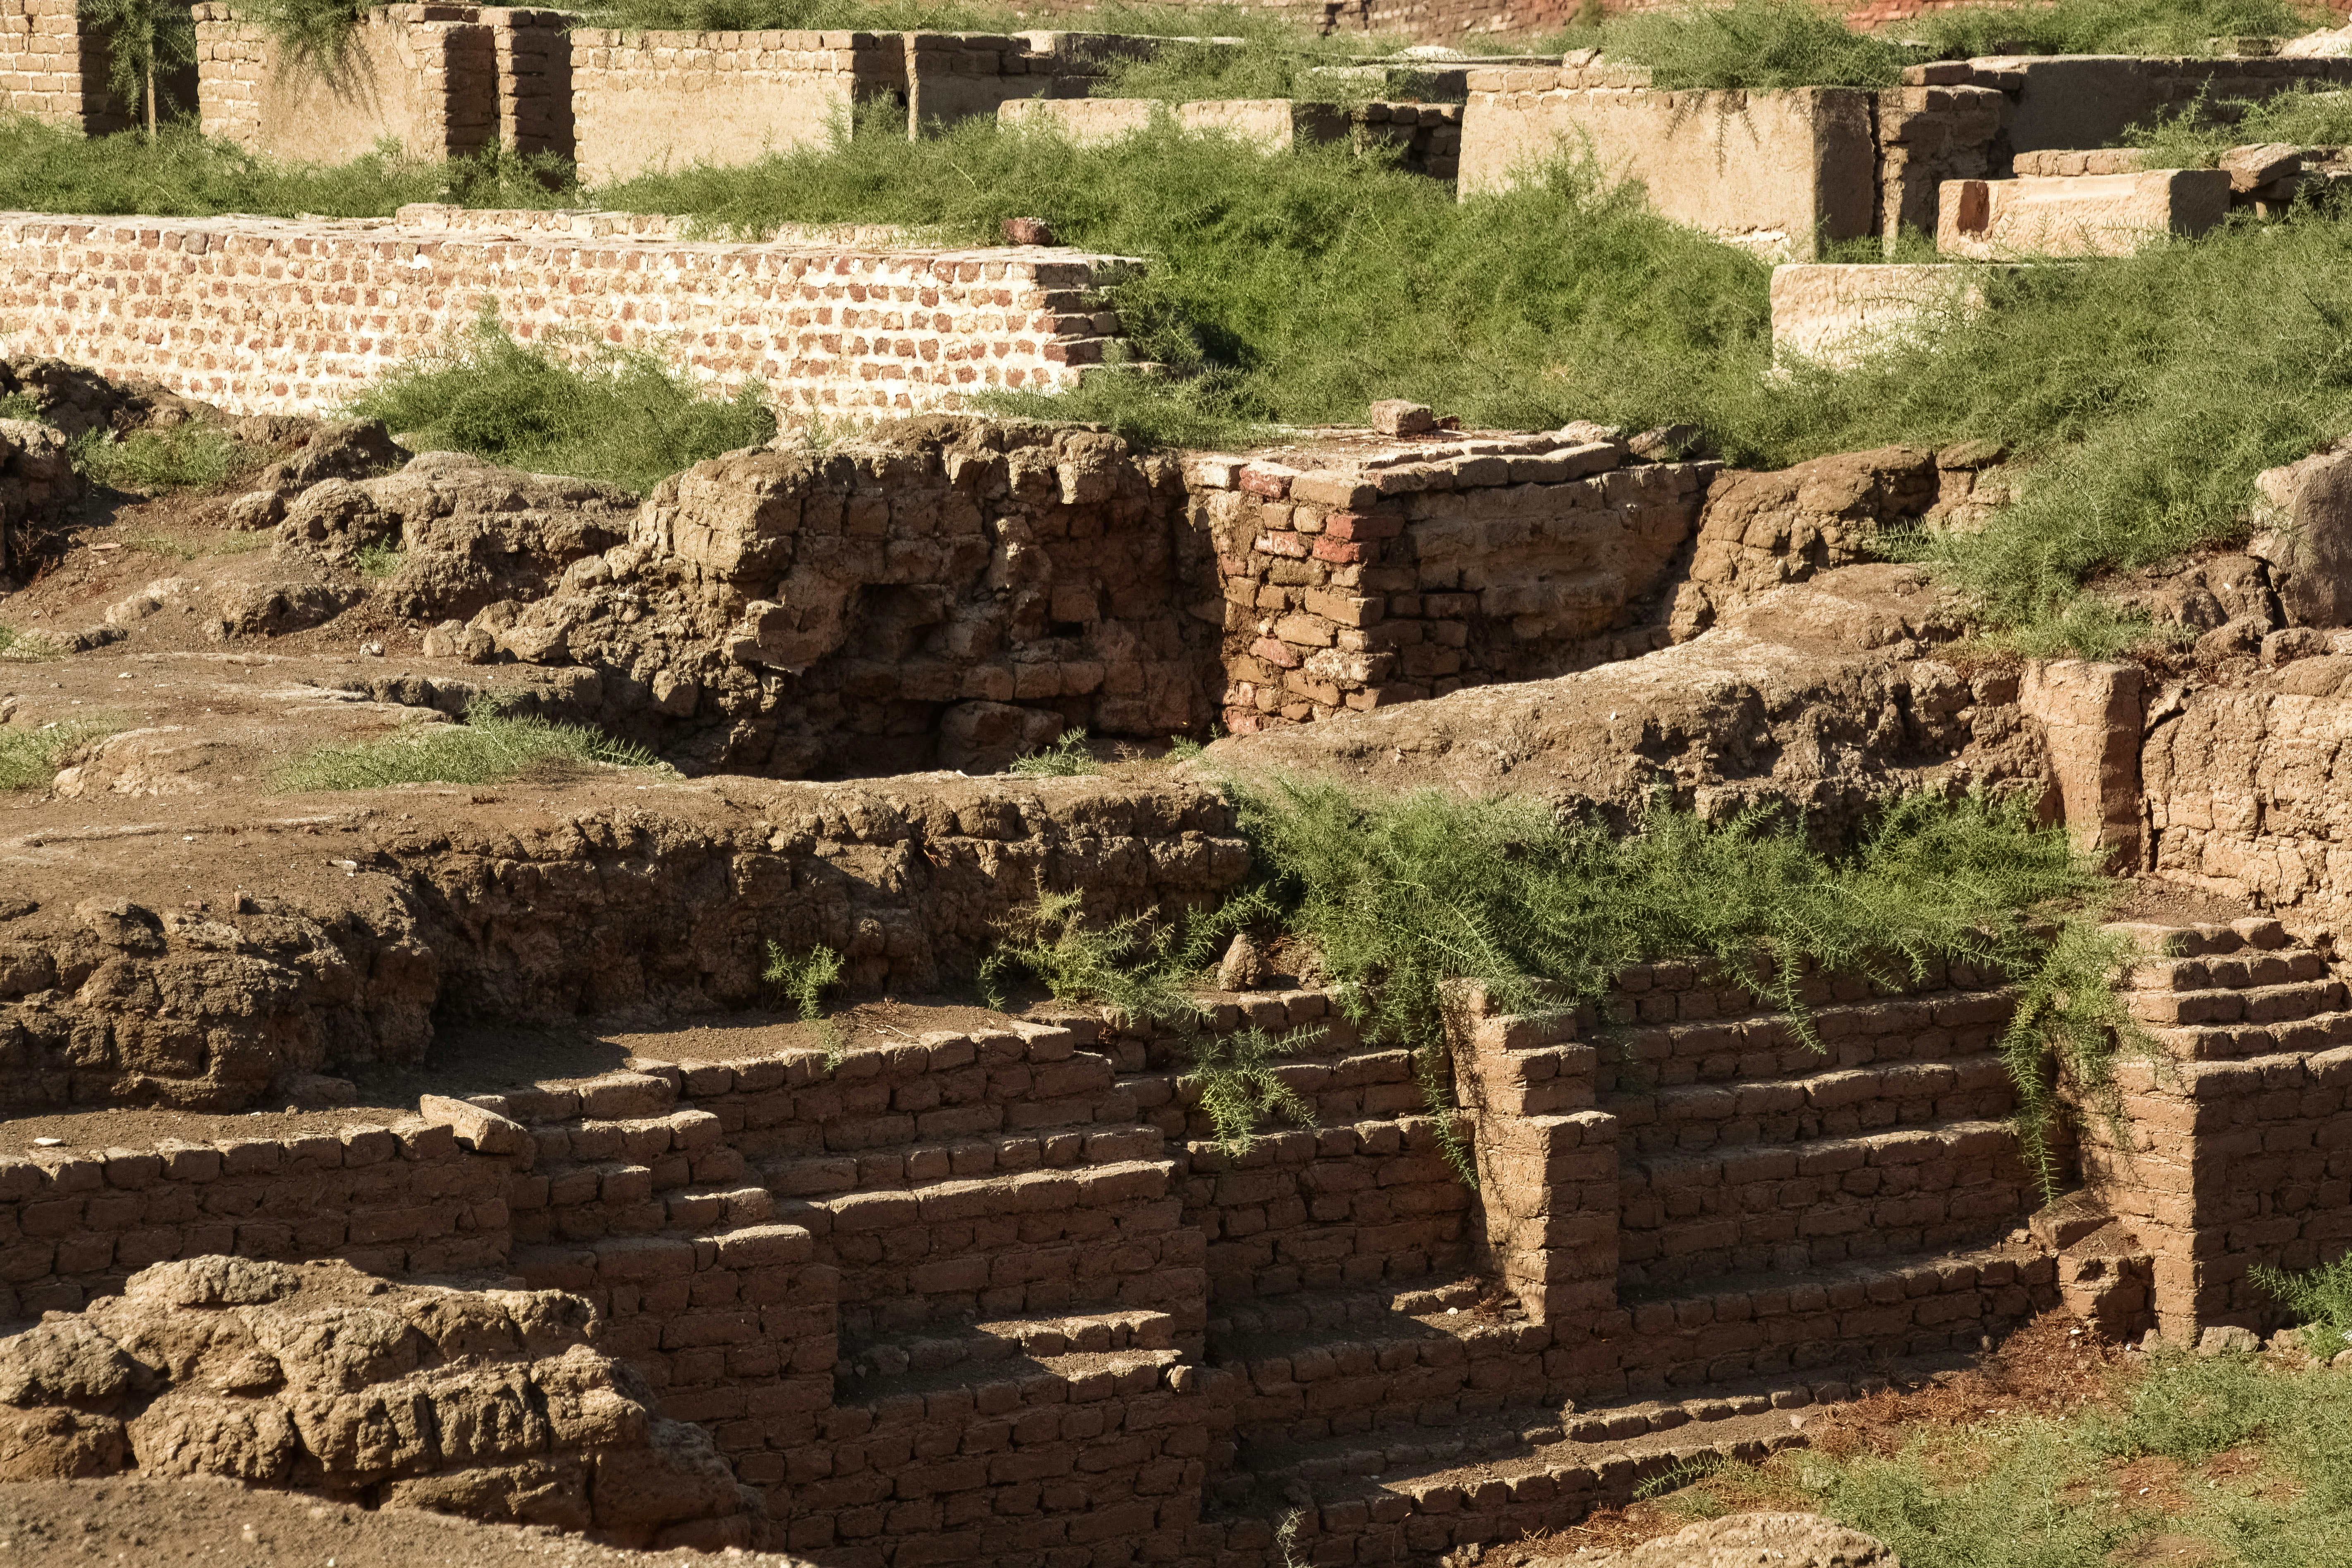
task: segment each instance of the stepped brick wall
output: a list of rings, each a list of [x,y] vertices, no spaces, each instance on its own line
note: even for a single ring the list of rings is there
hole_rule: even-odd
[[[512,334],[583,353],[593,344],[649,348],[722,389],[761,381],[791,413],[874,416],[955,405],[968,393],[992,387],[1048,389],[1070,384],[1115,336],[1117,320],[1081,307],[1129,264],[1111,257],[1031,248],[876,250],[625,238],[519,238],[404,227],[379,220],[285,222],[250,218],[131,220],[0,215],[0,268],[8,299],[0,329],[11,353],[52,354],[123,379],[149,379],[238,412],[316,412],[340,404],[402,361],[439,351],[465,334],[488,302]]]
[[[2292,941],[2276,920],[2249,919],[2225,926],[2129,925],[2122,929],[2163,957],[2134,968],[2126,1002],[2157,1042],[2154,1058],[2120,1064],[2121,1121],[2084,1120],[2086,1190],[2134,1232],[2153,1258],[2155,1309],[2168,1337],[2217,1322],[2267,1327],[2276,1305],[2244,1278],[2252,1263],[2303,1269],[2341,1257],[2352,1241],[2352,1118],[2344,1114],[2352,1086],[2352,1007],[2331,965],[2332,950]]]

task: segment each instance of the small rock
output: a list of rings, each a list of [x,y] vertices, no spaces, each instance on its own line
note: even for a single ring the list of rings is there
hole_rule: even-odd
[[[1995,441],[1980,438],[1959,443],[1938,451],[1936,456],[1936,466],[1942,470],[1975,470],[1999,463],[2006,455],[2006,447]]]
[[[2331,651],[2328,634],[2313,627],[2297,626],[2272,632],[2263,637],[2260,645],[2260,663],[2266,668],[2274,668],[2304,658],[2325,656]]]
[[[1002,232],[1006,244],[1015,246],[1055,246],[1059,243],[1053,226],[1045,219],[1032,217],[1013,217],[1003,221]]]
[[[2330,1359],[2329,1364],[2332,1369],[2340,1371],[2352,1370],[2352,1348],[2338,1352]]]
[[[370,657],[380,658],[384,657],[384,647],[381,642],[372,641],[362,645],[361,652]]]
[[[496,644],[489,632],[467,626],[464,623],[450,619],[428,630],[423,639],[423,652],[425,658],[452,659],[469,664],[488,664],[494,656]]]
[[[1688,424],[1676,424],[1644,431],[1631,437],[1627,442],[1628,449],[1636,457],[1657,462],[1679,460],[1696,448],[1703,436],[1699,426]]]
[[[1436,422],[1430,407],[1402,400],[1388,399],[1371,402],[1369,412],[1370,427],[1379,434],[1392,437],[1406,437],[1424,434],[1434,428]]]
[[[1219,988],[1229,993],[1253,990],[1264,982],[1267,964],[1262,952],[1245,931],[1236,933],[1220,964],[1217,976]]]
[[[2249,615],[2237,617],[2198,637],[2191,651],[2200,662],[2212,663],[2252,653],[2260,648],[2270,633],[2270,626],[2266,616]]]
[[[2251,1330],[2236,1325],[2217,1325],[2204,1329],[2197,1342],[2197,1354],[2209,1357],[2231,1353],[2250,1353],[2261,1351],[2263,1342]]]
[[[274,490],[257,490],[239,497],[227,505],[227,519],[230,528],[242,531],[258,531],[275,527],[285,516],[285,505],[282,494]]]

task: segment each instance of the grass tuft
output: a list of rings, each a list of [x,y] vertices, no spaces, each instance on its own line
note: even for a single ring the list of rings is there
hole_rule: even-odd
[[[403,550],[386,541],[379,541],[358,549],[353,558],[353,563],[363,577],[373,580],[387,579],[397,574],[406,563],[406,554]]]
[[[2214,41],[2251,37],[2292,37],[2334,24],[2324,6],[2294,5],[2285,0],[2041,0],[2032,4],[1965,5],[1928,12],[1900,25],[1900,36],[1920,41],[1936,58],[1962,58],[1989,55],[2101,54],[2105,55],[2206,56],[2213,52]]]
[[[383,419],[392,429],[416,432],[429,445],[467,451],[506,464],[616,483],[643,492],[671,473],[724,452],[763,445],[776,435],[776,421],[761,388],[750,384],[730,397],[716,397],[649,352],[594,349],[577,368],[545,347],[516,343],[487,312],[469,334],[443,355],[396,369],[352,404],[355,416]]]
[[[1857,31],[1837,15],[1809,0],[1734,0],[1723,5],[1689,5],[1675,10],[1638,12],[1613,18],[1602,26],[1599,40],[1610,57],[1650,67],[1658,88],[1776,89],[1808,86],[1891,87],[1899,83],[1903,68],[1921,55],[1883,37]]]
[[[0,725],[0,792],[14,792],[47,786],[57,773],[60,762],[74,751],[121,730],[121,724],[100,718],[49,722],[39,726]],[[0,627],[0,658],[7,655],[12,640]]]
[[[1086,732],[1082,728],[1065,731],[1051,745],[1015,759],[1010,765],[1010,772],[1015,775],[1032,777],[1091,775],[1100,771],[1099,765],[1087,745]]]
[[[463,723],[415,723],[381,740],[315,750],[281,768],[274,780],[279,789],[295,792],[344,791],[430,783],[468,784],[488,783],[550,763],[586,766],[651,767],[657,760],[643,748],[613,739],[589,727],[505,713],[500,707],[477,700]]]
[[[92,430],[70,442],[69,454],[76,467],[93,483],[122,490],[148,494],[215,486],[258,461],[261,455],[217,426],[199,421],[190,421],[166,430],[142,429],[123,437],[110,430]]]

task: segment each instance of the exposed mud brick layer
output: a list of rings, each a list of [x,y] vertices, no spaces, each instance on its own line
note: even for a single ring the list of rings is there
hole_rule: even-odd
[[[568,160],[575,155],[570,39],[563,26],[568,16],[561,11],[486,6],[478,16],[491,30],[496,68],[498,139],[501,148],[525,154],[545,152]]]
[[[1991,173],[1991,149],[2006,101],[1990,88],[1906,86],[1876,94],[1875,126],[1879,161],[1877,232],[1891,243],[1907,230],[1929,237],[1937,232],[1939,185],[1948,180],[1983,177]]]
[[[1664,629],[1644,625],[1672,563],[1691,536],[1712,463],[1631,464],[1614,431],[1570,429],[1534,437],[1423,443],[1303,468],[1273,459],[1188,458],[1192,525],[1213,540],[1224,586],[1224,724],[1235,734],[1449,692],[1465,685],[1533,679],[1664,641]]]
[[[109,68],[104,37],[84,27],[79,14],[79,0],[0,0],[0,109],[97,134],[125,129],[131,121],[107,88]]]
[[[2352,1122],[2345,1110],[2352,1084],[2352,1015],[2326,950],[2293,942],[2277,921],[2254,918],[2226,926],[2136,926],[2125,930],[2166,957],[2137,966],[2128,978],[2127,1006],[2158,1040],[2156,1059],[2118,1064],[2124,1111],[2119,1127],[2085,1116],[2084,1162],[2086,1191],[2132,1230],[2153,1257],[2154,1307],[2166,1337],[2189,1339],[2213,1323],[2272,1327],[2277,1303],[2244,1278],[2253,1263],[2298,1270],[2339,1258],[2352,1245]]]
[[[239,20],[231,5],[215,3],[195,5],[200,112],[205,132],[275,157],[338,163],[363,155],[388,138],[414,157],[437,159],[467,155],[499,141],[499,58],[493,32],[473,5],[394,5],[364,12],[338,52],[313,57],[289,51],[258,22]]]
[[[1701,634],[1730,609],[1783,584],[1868,559],[1881,529],[1900,526],[1924,516],[1947,492],[1967,492],[1969,469],[1940,469],[1932,454],[1917,448],[1900,447],[1814,459],[1775,473],[1728,472],[1717,476],[1707,492],[1687,574],[1675,592],[1669,630],[1678,642]],[[1775,270],[1776,329],[1780,275],[1793,268]]]
[[[534,830],[461,810],[434,827],[352,817],[327,840],[352,867],[314,916],[297,902],[247,897],[202,917],[182,911],[179,887],[159,888],[136,840],[19,842],[27,887],[46,866],[70,865],[84,899],[14,911],[0,931],[0,1089],[13,1107],[131,1102],[237,1110],[266,1092],[293,1099],[310,1076],[362,1062],[417,1060],[430,1038],[431,1012],[530,1020],[646,1005],[677,1013],[755,1004],[767,941],[801,952],[822,942],[845,954],[851,984],[919,994],[976,963],[1003,917],[1046,886],[1086,888],[1090,908],[1107,915],[1196,902],[1234,886],[1247,860],[1223,803],[1190,781],[1108,787],[1080,779],[1022,785],[944,781],[915,792],[767,785],[739,812],[692,790],[656,804],[644,795]],[[267,844],[279,828],[256,821],[246,844]],[[315,846],[317,821],[283,828]]]
[[[1102,355],[1117,318],[1087,308],[1092,293],[1131,264],[1105,257],[1039,248],[856,251],[645,239],[506,239],[364,221],[119,220],[0,214],[0,273],[10,302],[0,327],[12,353],[47,353],[124,379],[146,378],[237,412],[313,412],[340,404],[402,361],[446,347],[493,300],[507,329],[526,342],[559,331],[593,342],[647,348],[721,388],[764,383],[789,414],[876,415],[945,406],[985,387],[1063,387]]]

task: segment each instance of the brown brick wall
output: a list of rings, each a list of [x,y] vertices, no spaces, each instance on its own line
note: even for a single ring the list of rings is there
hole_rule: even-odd
[[[107,89],[109,68],[102,37],[82,28],[77,0],[0,0],[0,109],[95,134],[125,129],[131,121]]]
[[[789,414],[865,416],[954,405],[970,392],[991,388],[1067,385],[1108,342],[1096,314],[1068,310],[1127,265],[1108,258],[1034,249],[852,251],[648,239],[513,239],[381,223],[282,222],[255,219],[121,220],[0,214],[0,271],[7,299],[0,327],[11,353],[57,355],[119,378],[146,378],[240,412],[316,412],[342,402],[401,361],[436,351],[467,330],[487,300],[518,339],[649,348],[724,388],[761,381]]]

